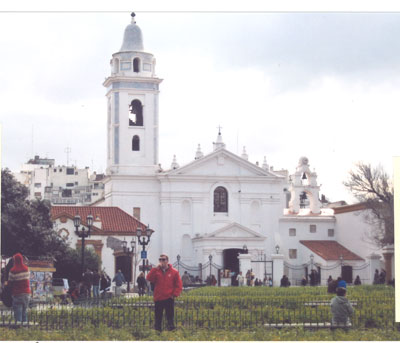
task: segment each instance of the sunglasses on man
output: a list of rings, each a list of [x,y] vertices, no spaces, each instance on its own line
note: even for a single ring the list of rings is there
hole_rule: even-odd
[[[167,259],[165,258],[159,258],[160,263],[162,261],[167,261]]]

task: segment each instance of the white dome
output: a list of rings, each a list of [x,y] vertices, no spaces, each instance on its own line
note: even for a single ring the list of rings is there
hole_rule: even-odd
[[[123,43],[120,52],[135,51],[143,51],[143,41],[141,29],[137,26],[135,21],[134,18],[135,14],[133,13],[130,15],[132,16],[132,20],[131,24],[126,27],[124,34]]]

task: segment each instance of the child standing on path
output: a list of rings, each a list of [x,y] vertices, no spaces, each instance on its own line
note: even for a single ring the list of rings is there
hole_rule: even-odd
[[[336,291],[337,294],[338,295],[331,300],[332,324],[333,326],[340,325],[344,325],[349,326],[351,325],[350,321],[350,317],[354,312],[354,310],[348,299],[346,297],[346,288],[338,287]]]

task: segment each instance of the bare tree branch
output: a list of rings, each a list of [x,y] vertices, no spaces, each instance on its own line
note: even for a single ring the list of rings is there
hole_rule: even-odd
[[[349,172],[349,179],[343,183],[361,203],[365,203],[368,210],[364,216],[364,220],[373,226],[374,230],[370,235],[373,241],[380,246],[384,246],[388,244],[393,244],[394,240],[394,210],[393,187],[389,175],[385,172],[381,166],[374,168],[369,164],[360,163],[355,165],[355,170]]]

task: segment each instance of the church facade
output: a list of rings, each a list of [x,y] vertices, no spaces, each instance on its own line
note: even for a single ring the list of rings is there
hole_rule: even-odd
[[[244,149],[241,157],[227,150],[219,130],[212,152],[204,155],[199,145],[193,161],[180,167],[174,158],[170,170],[163,170],[158,163],[159,131],[159,87],[162,81],[155,73],[156,60],[152,54],[144,51],[142,33],[133,16],[132,21],[125,29],[122,48],[111,57],[111,72],[104,83],[108,105],[107,122],[107,168],[105,181],[104,200],[95,206],[116,206],[151,227],[154,231],[149,248],[149,261],[155,265],[161,252],[168,254],[172,262],[178,259],[183,265],[195,267],[208,264],[223,270],[228,269],[235,272],[252,269],[260,280],[269,275],[274,276],[274,285],[279,282],[278,277],[285,274],[295,283],[314,269],[318,269],[322,284],[331,274],[333,278],[343,273],[344,266],[351,268],[351,278],[357,272],[365,282],[370,282],[371,269],[380,268],[379,259],[373,253],[378,249],[368,244],[355,251],[354,237],[345,225],[338,226],[335,209],[323,208],[319,199],[319,189],[316,172],[311,172],[308,159],[302,156],[293,175],[286,171],[275,171],[265,162],[261,165],[250,163]],[[360,240],[360,231],[358,227],[356,240]],[[356,225],[363,225],[360,217]]]

